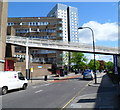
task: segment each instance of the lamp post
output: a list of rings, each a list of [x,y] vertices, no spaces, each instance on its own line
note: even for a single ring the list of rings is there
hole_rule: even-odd
[[[82,29],[87,28],[91,30],[92,34],[93,44],[93,48],[94,60],[94,72],[95,80],[95,84],[97,84],[97,81],[96,70],[95,57],[95,42],[93,29],[89,27],[80,27],[77,29]]]

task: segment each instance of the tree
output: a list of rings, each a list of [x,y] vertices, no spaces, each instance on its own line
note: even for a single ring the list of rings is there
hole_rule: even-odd
[[[98,60],[100,65],[99,68],[100,73],[102,70],[105,70],[105,61],[103,60]]]
[[[71,61],[69,62],[74,64],[74,68],[77,69],[82,69],[86,68],[86,63],[84,62],[87,62],[87,58],[85,57],[83,53],[79,52],[72,52],[72,56],[70,60]]]
[[[107,62],[106,62],[105,66],[106,64],[106,69],[109,70],[113,70],[114,66],[113,62],[109,61]]]
[[[88,64],[88,68],[92,70],[94,70],[94,60],[92,58]],[[96,70],[99,69],[100,65],[98,60],[97,62],[95,59],[95,64]]]

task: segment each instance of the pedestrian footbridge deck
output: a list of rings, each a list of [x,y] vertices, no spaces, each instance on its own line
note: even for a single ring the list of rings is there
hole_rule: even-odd
[[[16,36],[7,36],[6,41],[6,43],[9,43],[13,45],[23,46],[27,47],[26,46],[30,48],[35,48],[46,49],[55,50],[70,51],[77,51],[87,53],[93,53],[93,48],[92,44],[88,44],[78,43],[68,42],[57,40],[51,40],[37,39],[33,39],[24,37]],[[98,54],[108,54],[112,55],[115,54],[119,54],[118,48],[116,47],[111,47],[99,46],[95,46],[95,53]]]

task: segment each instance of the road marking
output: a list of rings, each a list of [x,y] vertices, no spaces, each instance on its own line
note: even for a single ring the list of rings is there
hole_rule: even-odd
[[[38,91],[34,92],[37,93],[44,91],[42,90],[40,90]]]
[[[48,86],[52,84],[42,84],[44,85],[36,86],[32,86],[32,88],[35,88],[33,89],[45,86]]]
[[[47,86],[52,85],[48,83],[48,84],[39,85],[42,86]]]
[[[44,86],[49,86],[51,84],[44,84]]]
[[[76,93],[74,97],[61,108],[60,110],[62,110],[68,106],[80,93],[85,89],[90,82],[89,82],[77,93]]]
[[[32,88],[37,88],[37,86],[33,86]]]
[[[88,84],[84,86],[87,86],[94,81],[89,81],[91,82],[87,83]]]

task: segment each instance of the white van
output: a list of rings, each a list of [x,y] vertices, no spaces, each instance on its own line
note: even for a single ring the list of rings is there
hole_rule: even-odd
[[[0,94],[4,95],[5,94],[6,94],[8,90],[10,90],[19,88],[26,89],[28,84],[28,81],[27,80],[20,71],[0,71]]]

